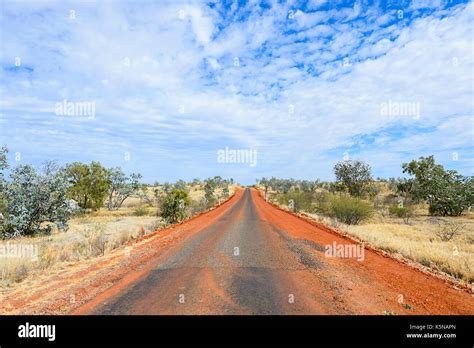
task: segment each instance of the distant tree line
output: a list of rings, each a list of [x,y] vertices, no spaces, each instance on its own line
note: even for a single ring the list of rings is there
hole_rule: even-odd
[[[93,211],[105,206],[109,210],[118,210],[129,197],[135,196],[151,204],[147,185],[140,182],[142,175],[135,173],[127,175],[119,167],[107,168],[94,161],[89,164],[74,162],[61,167],[54,162],[46,162],[39,171],[29,164],[21,164],[9,169],[7,158],[8,150],[5,146],[0,149],[0,238],[7,238],[50,233],[55,227],[61,230],[67,229],[70,216],[79,212]],[[385,181],[394,194],[403,198],[403,202],[390,207],[391,213],[408,220],[411,213],[411,203],[427,202],[430,215],[458,216],[474,204],[474,177],[464,176],[453,170],[447,170],[441,165],[436,163],[433,155],[402,164],[403,173],[409,174],[409,178],[372,179],[370,165],[361,161],[342,161],[334,166],[335,182],[329,182],[274,178],[263,178],[257,181],[263,187],[266,200],[270,191],[276,192],[280,200],[290,202],[293,210],[312,210],[317,209],[348,223],[357,223],[370,215],[370,208],[364,198],[374,198],[379,191],[376,181]],[[159,209],[159,215],[169,223],[174,223],[198,212],[210,208],[229,196],[229,185],[235,183],[233,179],[226,180],[218,175],[204,180],[194,179],[190,184],[180,179],[174,183],[154,184],[155,201]],[[194,186],[204,190],[204,195],[199,202],[192,202],[189,197],[189,188]]]
[[[0,238],[9,238],[39,234],[49,234],[54,227],[65,231],[68,227],[68,221],[73,214],[95,210],[105,207],[109,210],[118,210],[129,197],[136,197],[151,204],[148,192],[149,185],[140,183],[142,176],[136,172],[126,176],[120,167],[107,168],[95,160],[89,164],[74,162],[61,167],[54,162],[47,162],[39,172],[33,166],[26,164],[19,165],[14,168],[9,168],[7,160],[8,149],[4,146],[0,150]],[[228,180],[217,176],[203,180],[195,179],[189,184],[180,179],[174,183],[155,184],[155,199],[159,209],[159,214],[167,223],[174,223],[183,220],[189,215],[213,207],[219,200],[229,197],[229,185],[235,183],[233,179]],[[194,205],[190,211],[191,205],[188,186],[202,186],[205,192],[203,200]],[[8,179],[4,174],[9,169]],[[220,187],[220,194],[215,193]]]
[[[342,220],[348,223],[358,222],[370,216],[370,207],[362,200],[367,197],[372,199],[378,195],[380,188],[375,182],[382,181],[387,183],[389,188],[403,199],[397,204],[390,207],[390,212],[408,221],[412,213],[411,203],[427,202],[430,215],[457,216],[474,204],[474,178],[470,176],[464,176],[453,170],[446,170],[443,166],[436,163],[433,156],[421,157],[417,160],[402,164],[402,171],[410,176],[410,178],[373,179],[370,166],[365,162],[358,160],[348,160],[337,163],[334,167],[335,182],[327,182],[304,180],[269,178],[263,178],[257,181],[263,188],[265,199],[268,199],[269,190],[277,191],[277,200],[291,202],[291,209],[308,211],[319,209],[330,215],[337,216]],[[335,196],[330,196],[322,192],[317,192],[319,189],[333,194],[339,193]]]
[[[160,216],[164,218],[168,223],[174,223],[182,220],[188,216],[187,211],[191,204],[189,197],[188,185],[184,180],[179,180],[173,185],[169,183],[164,183],[161,190],[158,188],[160,183],[155,183],[155,193],[160,209]],[[194,206],[192,214],[209,208],[217,204],[220,198],[224,199],[229,197],[229,185],[235,183],[233,179],[226,180],[219,176],[215,176],[204,180],[194,179],[189,186],[201,186],[204,190],[204,198]],[[220,188],[222,193],[218,196],[215,191]]]

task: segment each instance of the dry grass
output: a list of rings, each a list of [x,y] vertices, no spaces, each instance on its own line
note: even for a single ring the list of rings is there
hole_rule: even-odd
[[[189,193],[189,198],[194,201],[199,201],[203,199],[205,195],[205,193],[203,185],[197,185],[195,186],[190,186],[188,187]],[[222,190],[221,188],[217,188],[213,194],[217,197],[222,197],[223,195]],[[238,185],[234,184],[233,185],[229,185],[229,195],[232,195],[235,191],[236,187],[238,187]],[[222,200],[225,198],[221,198]]]
[[[102,256],[115,249],[119,248],[130,241],[166,226],[164,222],[156,216],[157,207],[137,198],[128,198],[120,209],[111,211],[103,209],[76,217],[69,221],[69,229],[65,232],[54,231],[52,235],[32,238],[20,238],[8,241],[0,241],[0,247],[9,244],[35,246],[38,253],[36,260],[30,257],[0,257],[0,289],[13,286],[29,277],[34,277],[54,267],[58,267],[62,264],[77,262],[83,260]],[[204,192],[200,186],[189,188],[191,199],[196,201],[204,197]],[[149,188],[147,197],[153,200],[154,194],[153,188]],[[228,188],[231,195],[235,190],[236,184]]]
[[[326,217],[315,214],[307,214],[324,224],[331,226],[359,239],[377,248],[399,255],[433,269],[443,272],[468,283],[474,282],[474,220],[472,214],[459,217],[451,217],[435,218],[424,215],[417,215],[410,220],[410,224],[403,223],[401,219],[397,218],[384,217],[379,214],[370,221],[362,225],[350,226]],[[446,238],[446,231],[452,231],[453,229],[458,231],[450,238]]]
[[[67,232],[61,233],[56,232],[49,236],[30,238],[21,238],[9,241],[1,241],[0,246],[9,244],[20,245],[37,245],[38,255],[36,260],[30,257],[0,257],[0,287],[8,287],[22,281],[30,275],[47,270],[59,263],[70,262],[75,262],[86,259],[102,256],[134,239],[156,230],[163,225],[157,217],[137,217],[133,216],[123,217],[112,215],[110,216],[88,216],[72,219],[70,223],[70,228]]]
[[[403,219],[391,216],[388,210],[389,205],[395,202],[384,202],[393,192],[388,188],[386,183],[379,183],[381,191],[377,199],[381,204],[376,210],[372,217],[362,224],[358,225],[347,225],[335,219],[318,214],[305,212],[305,214],[326,225],[332,227],[369,244],[376,248],[398,255],[432,269],[452,276],[464,282],[474,283],[474,212],[467,212],[458,217],[434,217],[427,215],[428,207],[425,203],[414,206],[412,218],[411,216],[406,224]],[[270,191],[269,198],[274,197],[275,193]],[[259,188],[263,193],[263,187]]]

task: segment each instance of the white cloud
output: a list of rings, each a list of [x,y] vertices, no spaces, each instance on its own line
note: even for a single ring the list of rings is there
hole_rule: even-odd
[[[328,0],[310,0],[307,5],[309,9],[316,9],[320,8],[320,7],[328,2]]]
[[[209,43],[212,33],[214,29],[214,25],[211,18],[203,15],[201,8],[194,6],[185,7],[185,14],[189,13],[191,20],[193,30],[196,37],[199,43],[204,44]]]
[[[1,112],[17,129],[16,135],[10,130],[0,130],[1,137],[26,151],[37,152],[47,142],[49,151],[77,157],[81,142],[103,158],[119,158],[126,147],[133,149],[138,162],[151,172],[151,164],[143,164],[154,154],[167,160],[166,169],[178,176],[188,175],[183,163],[201,173],[228,170],[215,164],[215,149],[227,146],[258,149],[259,166],[241,177],[250,182],[257,174],[267,175],[278,172],[283,163],[290,163],[286,176],[308,173],[327,177],[332,169],[326,163],[340,160],[343,150],[359,142],[354,139],[388,130],[411,128],[419,130],[409,136],[384,133],[363,151],[375,169],[398,171],[402,153],[418,154],[420,148],[442,153],[472,146],[472,83],[473,56],[469,30],[473,23],[472,4],[457,7],[445,18],[435,15],[417,18],[409,26],[401,22],[386,28],[377,28],[388,23],[390,16],[358,4],[351,8],[307,13],[296,11],[294,20],[286,18],[291,5],[273,4],[270,10],[264,11],[249,7],[248,18],[236,22],[236,1],[229,12],[230,19],[222,19],[217,11],[199,3],[180,3],[170,2],[156,7],[151,4],[135,7],[130,3],[102,5],[92,9],[84,5],[76,9],[77,19],[71,22],[67,17],[69,6],[45,3],[41,8],[56,8],[43,20],[34,21],[34,13],[21,6],[21,12],[30,13],[30,26],[23,26],[10,15],[19,9],[8,3],[4,27],[19,34],[9,36],[0,54],[0,60],[4,66],[12,65],[12,57],[17,54],[35,71],[14,76],[2,71]],[[63,120],[55,125],[48,113],[49,106],[65,98],[71,100],[94,100],[97,104],[97,118],[89,123]],[[420,103],[421,119],[401,116],[385,117],[380,115],[380,104],[389,100]],[[33,148],[19,138],[31,128],[37,131]],[[349,57],[350,66],[342,65],[342,57]],[[309,8],[319,8],[322,2],[313,2]],[[180,9],[185,13],[184,19],[179,18]]]

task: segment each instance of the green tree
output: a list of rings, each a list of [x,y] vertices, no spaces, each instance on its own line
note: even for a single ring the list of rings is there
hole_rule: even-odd
[[[318,180],[313,181],[307,180],[301,180],[299,183],[299,185],[300,189],[304,192],[312,193],[316,189],[319,182]]]
[[[206,205],[206,207],[210,207],[214,205],[215,204],[217,200],[215,196],[214,197],[214,192],[217,186],[216,182],[213,178],[209,178],[204,180],[204,189],[205,193],[204,198]]]
[[[190,200],[187,192],[183,190],[173,189],[166,197],[163,201],[161,205],[161,216],[169,223],[175,223],[180,221],[186,218],[186,209],[190,204]]]
[[[270,178],[272,179],[266,180],[268,185],[274,190],[281,192],[284,194],[286,194],[296,185],[296,181],[292,178],[288,179],[279,179],[274,177]]]
[[[370,166],[366,163],[358,160],[355,161],[349,160],[337,163],[334,168],[334,171],[338,184],[342,185],[342,187],[348,191],[351,196],[361,197],[363,193],[365,186],[372,180],[371,175],[371,170]]]
[[[5,192],[7,202],[1,230],[3,237],[15,237],[25,235],[31,235],[37,233],[44,233],[49,234],[54,226],[61,230],[68,229],[67,221],[72,211],[71,202],[67,199],[68,187],[68,183],[64,174],[64,171],[60,170],[54,162],[49,162],[45,165],[43,173],[37,173],[33,167],[29,165],[21,165],[13,169],[10,174],[10,180],[6,186]]]
[[[260,178],[259,184],[264,187],[264,199],[267,200],[267,196],[268,190],[271,186],[271,181],[264,177],[261,180]]]
[[[106,197],[109,190],[109,183],[108,170],[105,168],[98,162],[93,162],[89,165],[78,162],[70,163],[66,168],[66,176],[70,184],[69,192],[69,196],[76,201],[81,208],[86,209],[88,208],[97,209],[103,206]]]
[[[415,177],[410,179],[399,184],[399,191],[410,194],[415,200],[423,200],[427,202],[429,206],[429,212],[431,215],[452,216],[457,216],[474,203],[474,182],[473,177],[465,177],[453,170],[445,170],[443,166],[436,163],[433,156],[420,157],[418,161],[412,160],[411,162],[402,164],[403,172]]]
[[[290,178],[291,179],[283,179],[279,180],[279,186],[281,191],[285,194],[287,194],[291,189],[293,187],[295,183],[294,179]]]
[[[216,185],[217,186],[218,186],[222,185],[223,181],[222,177],[220,176],[214,176],[214,178],[213,179]]]
[[[6,187],[6,183],[4,177],[3,170],[8,169],[7,156],[8,150],[6,146],[3,146],[0,150],[0,227],[3,219],[3,214],[5,213],[6,203],[6,193],[5,191]]]
[[[179,179],[179,181],[178,179],[174,185],[174,188],[180,190],[188,191],[187,184],[184,180]]]
[[[230,197],[229,196],[230,193],[228,184],[227,183],[223,186],[222,193],[224,198]]]
[[[6,146],[2,146],[4,147],[0,148],[0,180],[3,180],[3,170],[7,169],[8,168],[7,157],[8,150]]]
[[[107,173],[108,177],[108,188],[107,209],[112,210],[120,208],[125,200],[133,195],[138,193],[142,187],[139,181],[142,176],[139,174],[132,173],[130,176],[125,175],[122,170],[118,167],[109,169]]]

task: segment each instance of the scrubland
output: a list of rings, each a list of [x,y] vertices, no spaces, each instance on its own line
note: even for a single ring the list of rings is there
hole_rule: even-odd
[[[90,211],[74,217],[69,220],[69,228],[65,231],[53,230],[50,235],[41,235],[30,237],[23,237],[7,240],[0,240],[0,248],[6,256],[8,250],[14,248],[21,248],[33,251],[33,254],[20,257],[0,257],[0,289],[6,290],[16,286],[28,278],[33,278],[46,272],[63,267],[73,267],[82,261],[101,257],[119,248],[125,248],[127,244],[132,243],[140,237],[168,226],[167,222],[159,216],[159,205],[155,198],[154,192],[157,187],[149,187],[146,197],[129,197],[118,210],[109,210],[104,207],[96,211]],[[190,185],[188,189],[191,203],[187,210],[187,217],[189,218],[209,208],[202,204],[204,193],[202,185]],[[229,194],[232,195],[235,190],[236,185],[229,185]],[[218,187],[215,192],[216,197],[221,197],[222,193]],[[216,203],[225,199],[219,198]]]

